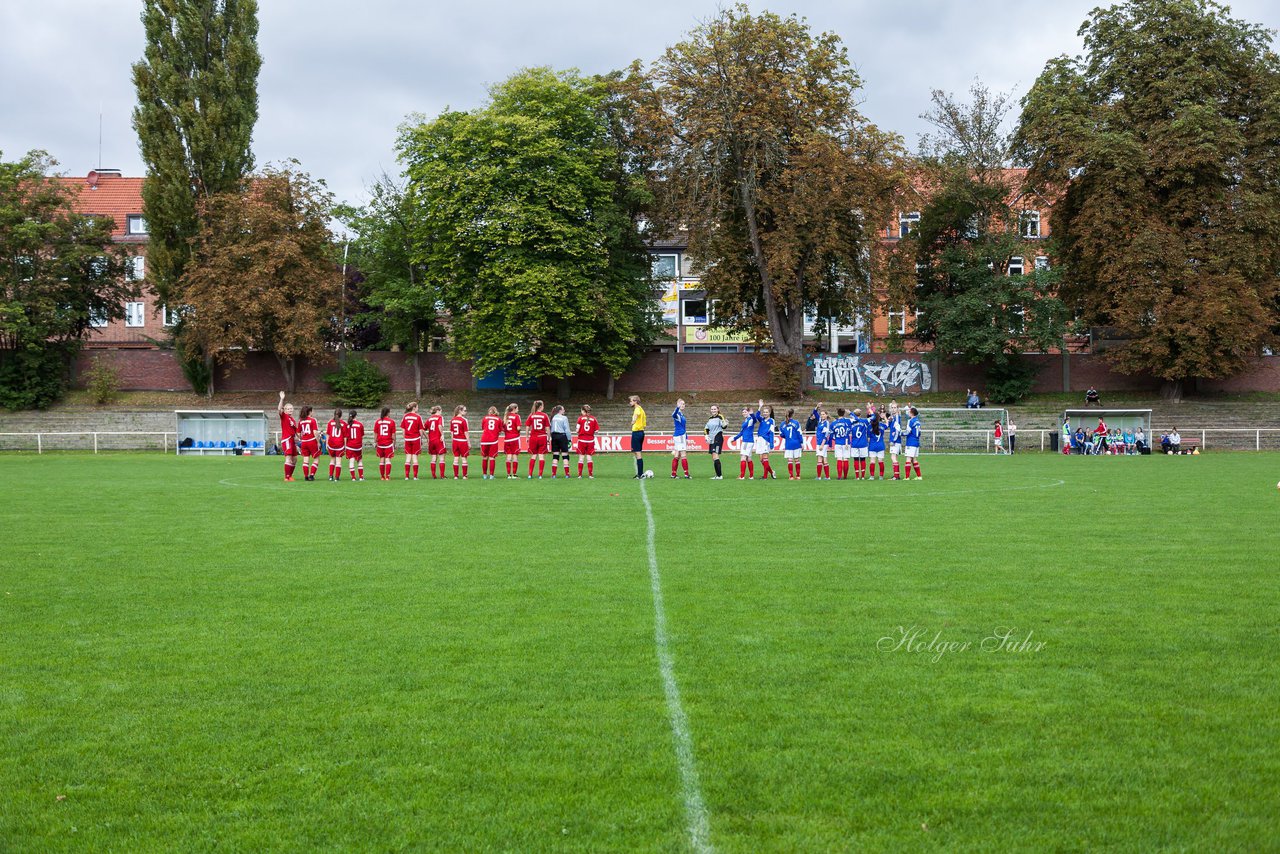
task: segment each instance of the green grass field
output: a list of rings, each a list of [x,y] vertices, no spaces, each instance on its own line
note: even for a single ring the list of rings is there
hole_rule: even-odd
[[[1275,850],[1280,843],[1280,492],[1280,455],[1247,453],[1177,458],[925,457],[923,483],[712,482],[707,458],[693,459],[697,481],[670,481],[665,458],[650,455],[659,478],[647,483],[667,645],[659,649],[644,500],[623,456],[603,460],[594,481],[386,482],[301,483],[281,484],[279,458],[182,459],[141,455],[0,455],[0,851],[421,849],[718,850]],[[662,666],[665,652],[683,715],[673,717]],[[689,832],[700,799],[706,837]]]

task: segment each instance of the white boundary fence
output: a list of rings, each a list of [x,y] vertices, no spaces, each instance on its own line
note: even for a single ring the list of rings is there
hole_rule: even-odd
[[[38,432],[0,432],[0,451],[34,451],[38,453],[57,451],[156,451],[170,453],[176,450],[177,434],[173,431],[42,431]],[[1201,450],[1280,451],[1280,428],[1205,428],[1181,430],[1182,439],[1198,438]],[[974,454],[988,453],[994,450],[992,430],[931,430],[926,427],[922,432],[922,443],[928,453],[951,453]],[[1018,431],[1017,451],[1049,451],[1049,437],[1058,431],[1050,429],[1023,429]],[[629,433],[602,433],[597,435],[597,453],[629,452]],[[671,434],[666,432],[646,432],[646,453],[669,453],[671,448]],[[704,437],[690,433],[689,452],[706,452],[706,443]],[[1154,453],[1159,453],[1159,432],[1147,437]],[[724,454],[737,454],[737,444],[726,440]],[[813,435],[806,435],[804,450],[812,453],[814,446]],[[273,443],[279,444],[279,431],[270,431]],[[478,441],[472,439],[473,454],[479,452]],[[366,452],[373,454],[372,445],[366,440]],[[263,452],[254,448],[254,456]]]

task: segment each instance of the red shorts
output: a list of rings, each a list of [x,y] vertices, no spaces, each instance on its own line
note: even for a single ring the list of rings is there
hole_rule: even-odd
[[[285,456],[295,456],[297,453],[297,442],[296,437],[290,437],[288,438],[282,438],[280,442],[281,453]]]
[[[455,457],[459,457],[464,458],[469,457],[470,451],[470,447],[469,442],[455,441],[452,444],[452,455]]]
[[[410,455],[408,454],[416,455],[421,453],[422,440],[420,439],[405,439],[403,449],[405,454]]]
[[[328,445],[328,452],[330,457],[340,459],[345,457],[347,453],[345,446],[341,447],[333,445]]]
[[[389,446],[385,447],[381,446],[376,446],[376,454],[379,459],[387,459],[394,458],[394,446]]]
[[[319,456],[319,442],[316,440],[311,440],[309,441],[304,441],[300,443],[301,455],[312,457]]]
[[[518,436],[517,438],[507,439],[504,440],[504,453],[510,455],[518,455],[520,452],[520,442]]]
[[[490,443],[481,443],[481,456],[487,458],[497,458],[499,443],[495,442]]]
[[[354,449],[348,448],[346,451],[346,458],[357,461],[362,461],[363,448]]]
[[[528,452],[531,454],[543,454],[547,453],[548,447],[548,437],[545,435],[533,435],[529,437],[529,448]]]
[[[431,439],[428,444],[428,453],[432,456],[442,456],[446,454],[446,449],[442,439]]]
[[[594,455],[595,451],[595,439],[590,440],[579,440],[577,448],[577,454],[587,456]]]

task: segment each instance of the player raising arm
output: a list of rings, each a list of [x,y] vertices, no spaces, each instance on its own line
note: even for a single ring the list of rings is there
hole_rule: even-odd
[[[379,462],[380,481],[390,481],[394,455],[394,441],[397,429],[395,421],[389,417],[390,407],[383,407],[380,416],[373,425],[375,452]]]
[[[284,464],[284,481],[293,482],[293,473],[296,467],[297,459],[297,439],[298,425],[293,413],[293,405],[285,403],[285,391],[279,391],[278,411],[280,419],[281,431],[280,450],[285,459]]]
[[[769,459],[769,453],[773,450],[775,428],[776,424],[772,406],[766,407],[761,399],[756,415],[757,431],[755,443],[755,452],[761,456],[762,466],[762,479],[776,479],[776,475],[773,471]]]
[[[444,439],[444,426],[441,406],[435,405],[430,408],[430,413],[426,423],[428,450],[432,479],[443,479],[447,477],[446,461],[446,451]]]
[[[596,437],[599,427],[598,420],[593,416],[590,405],[582,405],[581,414],[577,424],[578,477],[582,478],[583,466],[585,461],[588,479],[593,479],[593,456],[595,451]]]
[[[318,468],[319,446],[319,428],[316,419],[312,416],[313,408],[306,404],[301,411],[301,417],[298,422],[299,449],[303,459],[304,480],[313,481]]]
[[[687,419],[684,412],[685,404],[684,399],[678,399],[672,414],[673,424],[673,438],[672,451],[673,455],[671,477],[676,479],[678,472],[678,466],[683,465],[683,475],[686,480],[690,478],[687,454]]]
[[[467,479],[467,472],[470,447],[469,436],[469,426],[465,416],[467,411],[465,405],[457,405],[450,423],[450,432],[452,439],[453,469],[455,481],[459,478],[459,468],[461,468],[461,479]]]
[[[837,464],[837,480],[846,480],[849,472],[850,446],[852,429],[852,423],[842,407],[837,407],[837,417],[831,426],[832,443]]]
[[[347,418],[347,450],[346,455],[349,462],[350,479],[354,482],[357,478],[357,468],[359,481],[364,481],[363,466],[363,455],[365,427],[357,418],[356,410],[349,410]]]
[[[331,482],[340,480],[342,471],[342,464],[346,451],[347,425],[342,416],[342,409],[336,409],[326,427],[326,443],[329,456],[329,478]]]
[[[520,436],[522,421],[518,413],[518,405],[512,402],[506,408],[503,420],[504,451],[506,459],[506,471],[508,479],[518,478],[520,446]]]
[[[406,411],[400,425],[404,435],[403,443],[405,454],[405,480],[409,481],[411,476],[415,482],[418,478],[418,461],[422,443],[422,435],[425,425],[418,411],[418,401],[412,401],[406,405]]]
[[[818,420],[815,431],[816,479],[823,480],[830,480],[830,471],[828,459],[828,454],[832,444],[831,421],[828,412],[824,409],[818,411]]]

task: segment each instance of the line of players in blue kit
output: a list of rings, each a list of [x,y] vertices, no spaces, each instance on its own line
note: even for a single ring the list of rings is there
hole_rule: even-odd
[[[834,420],[820,403],[803,428],[791,408],[781,424],[776,421],[773,408],[760,401],[758,407],[743,407],[741,428],[728,441],[739,441],[740,463],[739,480],[754,479],[755,473],[754,456],[761,457],[763,478],[777,478],[768,456],[775,449],[781,449],[787,462],[788,480],[802,479],[802,455],[807,427],[814,437],[817,479],[832,480],[829,458],[836,458],[836,480],[849,479],[851,471],[855,480],[891,479],[886,475],[885,454],[891,457],[893,480],[910,480],[913,471],[917,479],[923,479],[919,461],[921,422],[916,407],[908,407],[905,426],[896,402],[891,402],[883,413],[877,411],[875,404],[868,403],[865,417],[862,409],[836,408]],[[679,400],[673,415],[673,448],[672,477],[677,477],[677,467],[682,461],[687,478],[687,419],[684,412],[684,400]],[[715,405],[704,429],[715,467],[715,480],[722,477],[720,458],[728,425]]]

